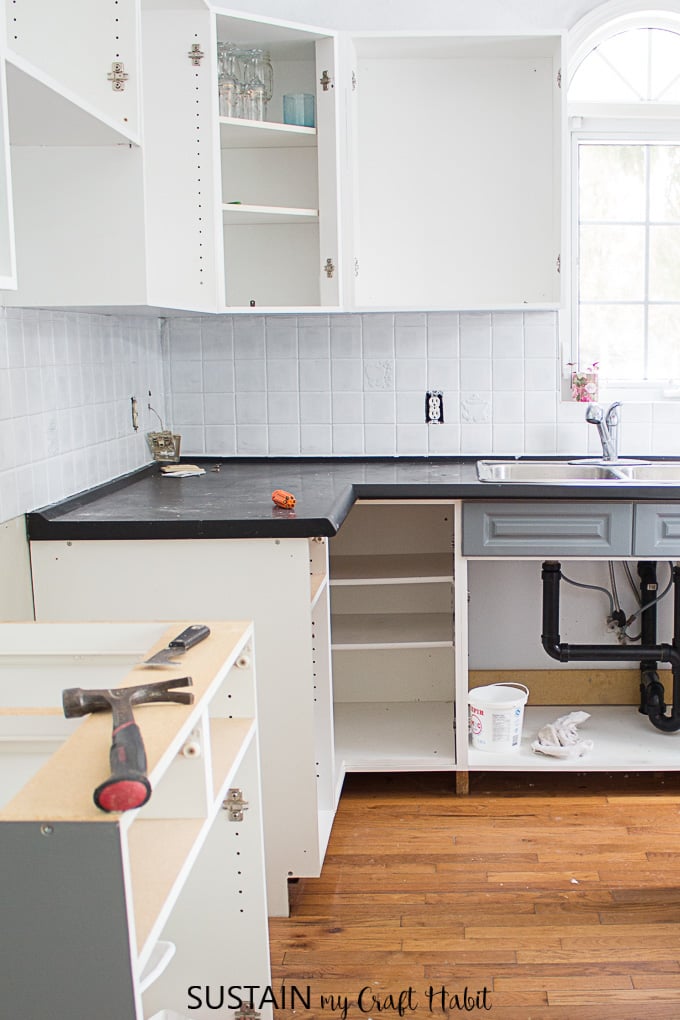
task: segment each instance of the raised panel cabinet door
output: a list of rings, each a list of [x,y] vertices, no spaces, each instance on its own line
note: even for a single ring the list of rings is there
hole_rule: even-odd
[[[571,502],[468,502],[463,505],[463,555],[470,556],[624,556],[631,554],[633,509],[632,504],[625,503]]]
[[[653,558],[680,558],[680,504],[674,502],[668,504],[637,504],[635,508],[633,554]]]
[[[136,138],[140,129],[139,103],[140,93],[138,68],[139,56],[139,0],[6,0],[6,39],[9,53],[21,68],[104,121],[115,126],[129,137]]]

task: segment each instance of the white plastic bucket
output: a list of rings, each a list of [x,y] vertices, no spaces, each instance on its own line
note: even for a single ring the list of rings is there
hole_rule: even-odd
[[[522,734],[524,707],[529,695],[529,689],[522,684],[508,683],[489,685],[472,689],[468,694],[469,726],[472,746],[485,751],[497,753],[519,750]]]

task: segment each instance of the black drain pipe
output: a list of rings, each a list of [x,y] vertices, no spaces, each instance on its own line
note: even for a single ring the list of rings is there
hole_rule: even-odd
[[[648,717],[655,727],[666,732],[680,731],[680,611],[680,571],[677,566],[673,568],[674,602],[674,635],[672,644],[658,643],[635,646],[561,643],[559,631],[561,564],[555,561],[547,561],[542,564],[543,605],[542,645],[547,654],[560,662],[575,661],[635,661],[670,662],[673,678],[673,704],[668,715],[664,703],[648,704],[647,709]]]

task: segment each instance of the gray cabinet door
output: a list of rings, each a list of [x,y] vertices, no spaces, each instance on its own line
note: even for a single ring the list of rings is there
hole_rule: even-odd
[[[680,558],[680,503],[658,504],[649,504],[640,503],[635,506],[633,554],[651,558]]]
[[[463,554],[469,556],[623,556],[631,555],[633,508],[631,503],[578,502],[574,501],[519,502],[464,502],[462,546]]]

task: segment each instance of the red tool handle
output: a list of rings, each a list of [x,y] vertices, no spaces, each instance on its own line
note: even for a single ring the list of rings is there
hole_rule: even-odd
[[[121,812],[139,807],[146,803],[151,795],[151,785],[145,774],[147,766],[145,751],[141,733],[136,723],[127,720],[113,730],[110,756],[111,776],[94,791],[93,797],[96,806],[107,812]]]

